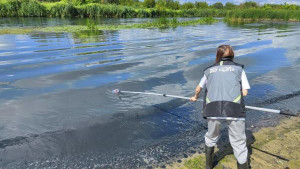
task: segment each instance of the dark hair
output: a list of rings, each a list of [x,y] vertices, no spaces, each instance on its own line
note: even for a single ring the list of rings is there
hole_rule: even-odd
[[[220,62],[221,58],[224,57],[230,58],[233,59],[234,57],[234,53],[232,47],[229,45],[220,45],[218,48],[216,56],[216,63]]]

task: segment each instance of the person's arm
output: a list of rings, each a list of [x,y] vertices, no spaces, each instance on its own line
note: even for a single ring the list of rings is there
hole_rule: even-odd
[[[195,96],[191,97],[190,100],[190,101],[194,102],[197,101],[198,97],[199,99],[199,95],[200,93],[202,88],[198,85],[195,90]]]
[[[246,74],[244,70],[243,69],[241,77],[242,81],[242,92],[243,96],[247,96],[248,92],[248,89],[250,89],[250,87]]]
[[[193,101],[193,102],[197,101],[198,97],[199,99],[199,95],[201,91],[201,90],[206,84],[207,79],[205,75],[204,75],[200,81],[199,86],[198,84],[195,90],[195,95],[189,99],[191,100],[189,101]]]
[[[248,90],[247,89],[243,89],[242,92],[243,96],[247,96],[248,92]]]

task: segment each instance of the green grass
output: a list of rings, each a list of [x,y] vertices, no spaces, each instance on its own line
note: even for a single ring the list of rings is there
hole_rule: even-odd
[[[54,17],[70,17],[78,15],[78,12],[74,5],[64,3],[58,2],[59,3],[48,4],[47,13],[46,12],[45,16]]]
[[[46,7],[37,1],[33,0],[21,0],[23,1],[17,0],[11,0],[7,1],[1,1],[0,4],[0,16],[11,16],[13,17],[18,16],[22,17],[37,16],[45,16],[47,11],[46,12]]]
[[[93,22],[88,21],[86,25],[69,25],[63,26],[47,27],[25,28],[0,28],[0,34],[26,34],[32,32],[70,32],[91,31],[112,30],[130,29],[145,28],[164,28],[181,26],[185,26],[203,24],[210,24],[218,21],[210,17],[204,17],[206,18],[202,18],[195,20],[183,21],[179,21],[175,18],[170,19],[164,18],[159,18],[155,20],[152,22],[148,22],[140,24],[117,25],[97,25]]]
[[[113,18],[132,18],[141,17],[146,18],[153,17],[151,18],[168,17],[225,17],[225,21],[246,21],[269,20],[299,21],[300,21],[300,10],[278,9],[261,8],[239,9],[230,10],[222,9],[212,9],[214,8],[198,9],[194,8],[190,9],[183,9],[175,10],[164,8],[146,8],[111,4],[93,3],[88,3],[80,5],[75,5],[72,3],[66,3],[69,1],[51,2],[42,2],[35,0],[0,0],[0,17],[90,17]]]
[[[188,160],[185,162],[184,163],[184,167],[190,169],[205,169],[205,156],[203,155],[196,157]]]
[[[91,3],[79,5],[75,5],[71,3],[65,3],[68,1],[52,2],[53,3],[45,2],[40,2],[36,0],[0,0],[0,17],[18,17],[20,16],[25,17],[29,16],[34,17],[91,17],[114,18],[132,18],[141,17],[146,18],[153,17],[194,17],[225,16],[226,12],[225,10],[207,9],[186,9],[176,10],[161,8],[146,8],[130,6],[117,5],[113,4]]]
[[[252,134],[255,136],[255,142],[251,144],[252,149],[250,154],[250,164],[252,168],[266,168],[270,169],[287,168],[299,168],[300,162],[300,148],[298,145],[293,143],[297,142],[297,144],[300,140],[300,119],[297,117],[283,119],[276,127],[261,128],[258,132]],[[198,155],[194,155],[185,159],[182,159],[184,165],[178,164],[176,161],[172,164],[166,166],[166,168],[185,169],[205,169],[205,154],[203,153]],[[222,158],[214,168],[215,169],[231,169],[236,168],[237,164],[235,156],[231,153],[232,154],[225,155],[227,154],[223,149],[220,155],[219,150],[215,153],[219,155],[217,156]],[[288,159],[288,161],[278,158],[272,154]],[[229,145],[225,149],[233,149]]]
[[[19,17],[17,16],[25,17],[29,16],[36,17],[95,17],[116,18],[139,17],[165,17],[188,16],[195,16],[195,12],[176,10],[164,9],[148,8],[144,8],[128,6],[108,4],[92,3],[76,6],[73,4],[69,4],[62,1],[53,3],[42,3],[38,1],[34,0],[12,0],[6,1],[0,0],[0,17]]]
[[[243,10],[232,10],[227,12],[226,17],[225,19],[229,21],[245,21],[250,20],[248,21],[267,20],[274,20],[293,21],[300,21],[300,10],[284,10],[280,9],[274,10],[275,9],[270,10],[258,9],[247,9]]]

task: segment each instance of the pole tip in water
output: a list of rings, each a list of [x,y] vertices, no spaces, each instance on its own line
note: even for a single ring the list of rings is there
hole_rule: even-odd
[[[112,90],[112,94],[113,93],[117,94],[121,92],[120,91],[119,89],[116,89]]]

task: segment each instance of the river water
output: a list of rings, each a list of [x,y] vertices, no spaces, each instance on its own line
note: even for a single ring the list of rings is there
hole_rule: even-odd
[[[132,94],[121,94],[120,98],[110,91],[114,89],[164,93],[189,97],[193,95],[195,88],[203,74],[203,69],[213,63],[217,46],[223,44],[232,45],[235,51],[235,61],[244,64],[251,88],[246,99],[246,105],[288,109],[292,112],[299,112],[300,90],[300,56],[299,52],[300,23],[268,22],[241,24],[237,25],[220,22],[209,25],[202,25],[162,29],[136,29],[113,31],[66,33],[51,33],[37,32],[25,34],[0,35],[0,118],[0,168],[7,168],[149,168],[165,164],[170,161],[184,157],[188,154],[203,150],[203,136],[206,130],[206,122],[201,116],[202,103],[191,103],[184,100]],[[0,22],[1,27],[22,27],[49,26],[67,24],[84,24],[87,20],[79,19],[50,19],[28,18],[17,19],[3,18]],[[254,125],[268,126],[281,117],[277,115],[254,111],[247,111],[247,129]],[[100,24],[117,24],[142,23],[148,19],[104,19],[96,21]]]

